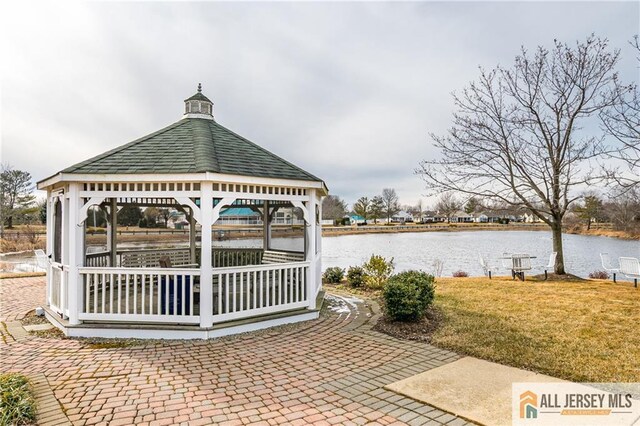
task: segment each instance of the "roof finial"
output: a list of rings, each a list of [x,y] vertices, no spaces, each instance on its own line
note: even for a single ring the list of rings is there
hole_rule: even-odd
[[[201,93],[202,91],[202,86],[200,82],[198,85],[198,90],[197,88],[198,93]]]

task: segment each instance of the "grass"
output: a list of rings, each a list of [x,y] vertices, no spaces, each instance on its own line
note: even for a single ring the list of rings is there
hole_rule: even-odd
[[[524,283],[501,277],[492,279],[476,278],[442,278],[437,280],[435,307],[443,314],[443,324],[432,336],[432,344],[465,354],[574,381],[607,382],[640,382],[640,290],[629,285],[598,280],[568,280],[528,281]]]
[[[35,424],[36,418],[36,404],[30,383],[26,377],[22,375],[14,373],[10,373],[0,375],[0,425],[26,425]]]
[[[22,278],[35,277],[46,276],[46,272],[0,272],[0,279],[11,278]]]

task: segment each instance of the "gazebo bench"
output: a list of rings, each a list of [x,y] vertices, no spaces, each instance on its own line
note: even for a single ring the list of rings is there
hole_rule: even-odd
[[[293,262],[299,262],[304,261],[304,253],[291,252],[270,250],[264,250],[262,257],[262,264],[288,263]]]

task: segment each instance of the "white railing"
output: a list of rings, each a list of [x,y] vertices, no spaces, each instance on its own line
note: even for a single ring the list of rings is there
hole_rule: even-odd
[[[160,258],[164,256],[169,257],[173,266],[178,266],[191,263],[189,248],[175,248],[173,249],[134,250],[120,251],[117,252],[117,265],[124,267],[158,267]],[[214,267],[229,267],[261,264],[263,250],[250,248],[223,248],[212,250],[212,259]],[[110,256],[109,252],[87,253],[86,258],[85,266],[90,267],[110,267]]]
[[[117,266],[128,267],[158,267],[160,259],[165,256],[169,257],[173,265],[181,265],[190,263],[190,252],[189,248],[174,248],[170,249],[153,249],[131,250],[121,250],[117,251]],[[110,267],[110,252],[97,252],[87,254],[85,263],[87,267]]]
[[[309,262],[286,263],[226,268],[213,268],[213,308],[214,322],[218,322],[243,318],[282,311],[307,307],[309,294],[307,273],[309,268]]]
[[[91,267],[108,267],[109,265],[110,257],[109,252],[97,252],[95,253],[90,253],[86,255],[86,266]]]
[[[239,248],[225,248],[223,249],[214,249],[212,255],[213,266],[216,268],[221,267],[234,267],[250,265],[257,265],[261,264],[263,253],[263,249]]]
[[[194,297],[198,292],[198,280],[200,273],[199,269],[157,268],[100,268],[86,267],[80,269],[81,283],[84,287],[84,297],[79,315],[79,320],[175,323],[199,323],[199,304],[194,302]]]
[[[159,267],[159,262],[162,257],[168,257],[173,265],[176,266],[183,265],[191,263],[190,258],[190,252],[189,248],[174,248],[170,249],[157,249],[143,250],[119,251],[120,260],[119,265],[125,267]]]
[[[68,273],[63,265],[56,263],[51,263],[51,275],[49,295],[49,305],[57,312],[66,316],[68,316]]]

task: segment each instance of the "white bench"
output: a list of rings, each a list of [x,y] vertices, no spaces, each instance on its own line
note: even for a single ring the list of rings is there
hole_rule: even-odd
[[[600,255],[602,266],[605,270],[606,271],[612,274],[613,278],[613,282],[616,283],[616,274],[620,272],[620,268],[615,268],[612,266],[610,257],[608,253],[600,253]]]
[[[262,257],[262,264],[290,263],[291,262],[300,262],[304,261],[304,253],[294,252],[289,252],[269,250],[264,250]]]
[[[620,272],[625,275],[625,276],[634,280],[634,285],[637,289],[638,284],[638,280],[640,277],[640,260],[636,258],[628,257],[620,257]]]

